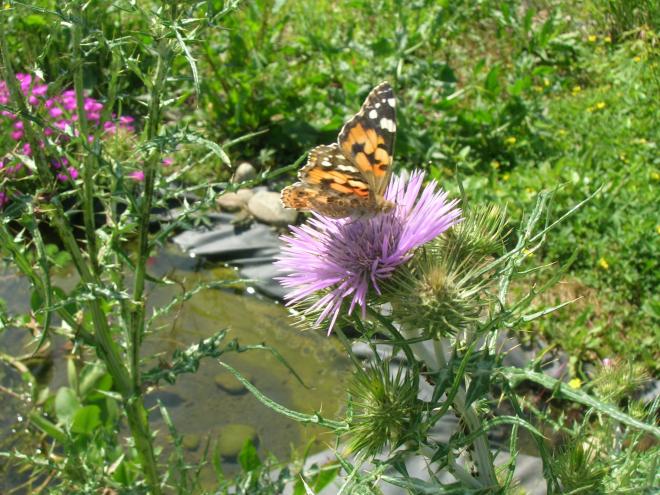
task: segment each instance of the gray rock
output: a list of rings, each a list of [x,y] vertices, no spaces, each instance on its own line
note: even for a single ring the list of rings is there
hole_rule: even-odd
[[[249,439],[256,445],[258,441],[258,437],[256,429],[250,425],[240,424],[228,424],[218,428],[218,435],[217,452],[223,459],[230,460],[236,459],[246,441]]]
[[[221,195],[217,200],[217,204],[223,211],[230,212],[235,212],[243,210],[247,208],[247,204],[254,194],[254,192],[250,189],[241,189],[235,192],[228,192]]]
[[[276,226],[286,226],[295,222],[298,214],[296,210],[292,209],[287,209],[282,206],[279,193],[267,191],[260,191],[251,198],[248,203],[248,211],[258,220]]]
[[[245,181],[254,179],[257,176],[257,172],[254,166],[247,162],[242,162],[244,163],[239,164],[234,173],[232,177],[231,181],[235,183],[239,183]]]

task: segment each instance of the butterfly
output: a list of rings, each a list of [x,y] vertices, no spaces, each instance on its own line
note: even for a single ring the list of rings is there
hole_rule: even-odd
[[[393,90],[388,82],[382,82],[369,93],[359,112],[344,125],[335,144],[317,146],[310,151],[307,162],[298,172],[298,182],[283,189],[281,193],[282,204],[287,208],[293,208],[303,211],[314,211],[331,218],[359,217],[370,217],[392,210],[395,204],[383,198],[392,172],[393,153],[396,131],[396,103]]]

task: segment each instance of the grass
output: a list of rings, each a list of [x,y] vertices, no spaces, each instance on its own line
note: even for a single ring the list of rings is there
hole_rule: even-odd
[[[381,80],[389,79],[398,91],[399,106],[396,160],[398,169],[422,167],[456,192],[456,172],[471,198],[507,204],[515,219],[532,203],[538,190],[555,187],[554,210],[557,216],[602,185],[604,191],[553,234],[546,251],[535,254],[544,261],[562,263],[578,251],[567,282],[590,296],[529,330],[573,355],[577,374],[583,362],[619,355],[642,361],[657,373],[657,331],[660,314],[658,253],[660,234],[656,205],[660,183],[660,162],[658,158],[657,96],[660,85],[657,22],[653,0],[641,3],[631,11],[626,1],[593,2],[584,13],[561,1],[456,2],[421,0],[416,2],[355,0],[349,3],[257,1],[244,3],[225,21],[226,29],[216,30],[193,46],[202,85],[198,94],[190,77],[182,76],[166,131],[174,133],[190,129],[222,145],[251,132],[259,134],[228,149],[233,161],[248,160],[264,170],[289,164],[316,144],[331,142],[347,117],[356,111],[368,90]],[[42,70],[45,79],[63,87],[72,85],[60,69],[68,56],[66,36],[48,28],[49,17],[38,10],[27,11],[9,27],[16,67]],[[192,184],[230,175],[218,157],[184,145],[174,155],[175,163],[199,163],[183,175]],[[85,84],[96,97],[105,97],[97,82],[105,79],[110,51],[101,47],[86,55]],[[130,12],[103,3],[88,7],[110,33],[119,22],[126,29],[141,32]],[[146,113],[137,80],[122,78],[117,99],[123,113],[140,117]],[[187,72],[189,61],[182,52],[173,62],[173,77]],[[135,50],[128,40],[122,48],[126,63],[140,64],[132,56]],[[40,7],[54,9],[55,3],[42,1]]]

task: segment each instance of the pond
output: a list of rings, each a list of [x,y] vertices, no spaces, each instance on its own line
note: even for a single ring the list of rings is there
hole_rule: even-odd
[[[237,369],[268,397],[290,408],[311,414],[319,410],[327,418],[338,418],[345,403],[346,382],[349,372],[349,362],[337,341],[319,332],[304,332],[292,326],[287,311],[283,306],[251,291],[210,289],[200,291],[159,321],[158,330],[148,337],[143,347],[144,369],[150,368],[162,360],[168,360],[176,349],[183,349],[224,329],[228,329],[227,341],[236,337],[241,345],[262,344],[274,347],[300,376],[304,385],[269,352],[262,350],[224,354],[220,359]],[[191,461],[200,457],[208,440],[215,441],[229,430],[257,433],[259,454],[272,453],[283,461],[312,443],[311,451],[321,450],[331,438],[315,427],[304,427],[266,408],[213,359],[205,359],[196,373],[180,376],[174,386],[163,383],[148,394],[146,400],[152,426],[163,439],[168,431],[158,410],[157,399],[167,408],[179,433],[184,436],[184,446]],[[200,283],[236,278],[233,268],[211,264],[187,256],[173,246],[169,246],[149,261],[149,274],[157,279],[166,277],[174,283],[167,285],[149,284],[150,312],[167,304],[176,296]],[[28,363],[40,381],[48,385],[52,393],[67,383],[66,370],[67,342],[55,339],[46,356]],[[27,311],[30,291],[26,281],[3,268],[0,272],[0,298],[4,299],[10,312]],[[0,407],[0,450],[6,449],[13,430],[19,427],[17,401],[4,398]],[[9,330],[0,335],[0,349],[11,355],[26,355],[31,350],[23,346],[28,341],[25,330]],[[0,361],[0,385],[14,387],[21,382],[16,371]],[[78,280],[70,270],[56,273],[54,283],[66,290],[74,286]],[[229,458],[223,465],[226,475],[234,472],[237,464]],[[8,488],[0,482],[0,493]],[[166,450],[159,461],[166,462]],[[4,480],[10,485],[16,481]]]

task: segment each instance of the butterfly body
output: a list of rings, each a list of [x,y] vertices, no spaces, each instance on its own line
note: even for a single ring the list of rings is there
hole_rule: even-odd
[[[396,104],[393,91],[389,83],[385,82],[375,87],[367,97],[360,111],[343,126],[336,143],[318,146],[310,151],[307,163],[299,171],[298,182],[283,189],[281,199],[284,206],[304,211],[315,211],[331,218],[360,217],[370,217],[391,210],[395,204],[385,199],[384,195],[392,172],[393,150],[396,132]]]

